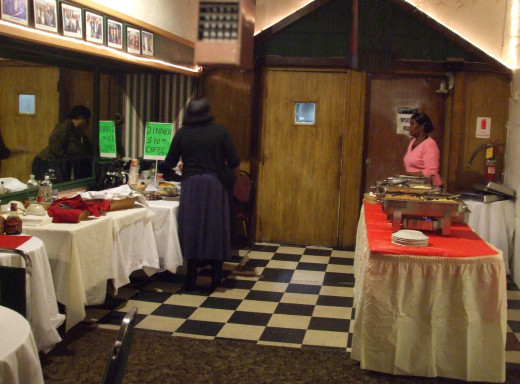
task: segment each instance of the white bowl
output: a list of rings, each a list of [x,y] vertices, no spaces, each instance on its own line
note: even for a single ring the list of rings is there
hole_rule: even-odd
[[[40,204],[30,204],[26,209],[25,215],[29,215],[44,216],[46,213],[46,211],[44,207]]]

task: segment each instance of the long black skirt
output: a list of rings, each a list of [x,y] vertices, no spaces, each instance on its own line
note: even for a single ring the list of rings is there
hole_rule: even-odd
[[[178,219],[178,233],[183,257],[187,259],[212,260],[228,260],[230,256],[230,214],[228,193],[216,175],[209,174],[191,176],[182,182]]]

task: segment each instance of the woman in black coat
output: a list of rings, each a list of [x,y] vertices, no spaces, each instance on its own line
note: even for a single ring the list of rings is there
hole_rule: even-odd
[[[218,285],[222,277],[222,262],[229,259],[231,250],[230,229],[230,203],[227,189],[232,180],[229,176],[229,168],[236,175],[240,161],[230,134],[225,127],[214,122],[210,113],[210,104],[206,98],[191,100],[186,110],[182,126],[174,136],[167,157],[162,165],[163,171],[175,167],[182,158],[183,165],[180,203],[178,217],[179,239],[183,256],[188,261],[188,273],[184,288],[187,292],[196,288],[197,265],[201,262],[210,262],[213,270],[211,289],[214,290]]]

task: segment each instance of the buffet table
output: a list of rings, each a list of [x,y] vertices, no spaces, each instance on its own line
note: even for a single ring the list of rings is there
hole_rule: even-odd
[[[30,326],[26,319],[16,312],[3,306],[0,306],[0,347],[0,383],[19,384],[29,383],[34,384],[44,384],[43,376],[37,349]]]
[[[513,255],[514,249],[513,239],[515,230],[515,205],[513,200],[505,200],[488,203],[467,199],[464,202],[472,212],[469,216],[468,225],[483,239],[502,251],[506,270],[506,275],[510,273],[509,263]]]
[[[31,326],[38,350],[48,352],[53,346],[62,340],[56,329],[65,321],[65,316],[59,313],[54,288],[52,275],[46,250],[42,241],[35,237],[31,237],[19,245],[13,248],[26,252],[29,256],[32,264],[32,273],[29,284],[26,288],[27,294],[30,299],[29,304],[31,316]],[[0,265],[4,266],[21,267],[26,268],[20,257],[20,256],[8,253],[0,253]],[[6,244],[0,243],[0,247],[11,248]],[[21,240],[27,238],[24,236],[16,236]]]
[[[428,247],[405,247],[391,243],[392,228],[379,204],[369,204],[365,203],[359,220],[355,254],[355,269],[354,305],[356,309],[352,350],[352,358],[360,361],[361,368],[393,374],[432,377],[437,376],[472,381],[505,382],[505,347],[507,323],[507,300],[505,268],[502,252],[484,242],[465,224],[452,224],[451,235],[447,237],[431,232],[426,232],[430,238]]]

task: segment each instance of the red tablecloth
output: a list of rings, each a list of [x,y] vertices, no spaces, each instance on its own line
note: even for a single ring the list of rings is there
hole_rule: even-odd
[[[20,235],[16,236],[12,235],[0,235],[0,248],[15,249],[22,245],[23,244],[30,239],[31,239],[32,236]]]
[[[403,246],[392,243],[391,239],[392,231],[392,223],[388,220],[380,204],[370,204],[365,202],[364,207],[365,219],[370,252],[379,254],[402,255],[413,255],[453,257],[473,257],[495,255],[499,253],[493,249],[484,241],[466,224],[451,224],[450,236],[442,236],[440,232],[426,231],[422,232],[429,236],[428,246],[424,247],[411,247]]]

